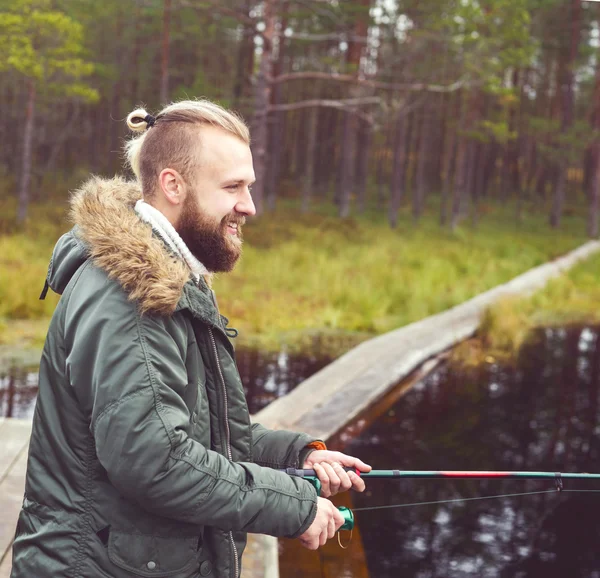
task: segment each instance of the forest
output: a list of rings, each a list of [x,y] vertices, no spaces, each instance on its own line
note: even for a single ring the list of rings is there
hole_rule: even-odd
[[[156,113],[169,102],[187,98],[208,98],[236,111],[250,125],[256,181],[252,194],[259,214],[246,227],[244,256],[234,272],[214,280],[221,306],[241,332],[238,341],[277,350],[283,342],[304,345],[314,331],[342,334],[343,350],[360,341],[445,310],[598,236],[600,204],[600,1],[585,0],[221,0],[0,0],[0,102],[0,346],[40,348],[58,296],[38,299],[56,238],[68,229],[68,194],[91,175],[126,174],[122,148],[129,136],[125,119],[139,104]],[[576,281],[568,279],[537,307],[561,318],[594,318],[597,279],[595,260]],[[540,313],[524,305],[491,316],[513,328],[535,326]]]
[[[329,202],[341,218],[371,210],[385,214],[391,228],[396,227],[400,208],[408,206],[415,222],[432,203],[442,226],[454,229],[466,218],[474,223],[496,203],[515,202],[511,217],[518,220],[524,211],[544,212],[549,227],[558,228],[565,214],[580,210],[586,215],[588,236],[597,237],[600,188],[600,3],[579,0],[110,0],[0,0],[0,45],[5,56],[0,63],[0,93],[3,105],[0,119],[2,196],[18,199],[17,222],[26,220],[29,204],[53,195],[57,183],[69,183],[87,173],[113,174],[122,170],[121,146],[127,135],[124,118],[140,102],[155,111],[173,99],[205,97],[237,110],[251,126],[257,183],[252,191],[259,214],[271,211],[280,200],[297,199],[301,212],[310,212],[315,204]]]

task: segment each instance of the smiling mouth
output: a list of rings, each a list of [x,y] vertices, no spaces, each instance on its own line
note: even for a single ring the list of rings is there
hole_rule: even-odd
[[[237,222],[228,222],[227,225],[227,229],[230,235],[238,235],[239,230],[239,226]]]

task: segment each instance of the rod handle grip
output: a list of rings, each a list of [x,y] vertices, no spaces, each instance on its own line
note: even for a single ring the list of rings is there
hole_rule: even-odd
[[[282,471],[290,475],[301,477],[316,477],[316,473],[315,473],[314,469],[303,469],[287,468]],[[352,471],[359,476],[361,475],[361,471],[356,468],[350,467],[343,467],[346,472]]]

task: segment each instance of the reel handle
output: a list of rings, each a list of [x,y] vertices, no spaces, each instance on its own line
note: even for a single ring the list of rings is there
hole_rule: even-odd
[[[354,515],[351,509],[341,505],[338,509],[345,521],[343,525],[338,530],[353,530],[354,526]],[[313,485],[317,491],[317,495],[320,495],[322,486],[320,480],[315,476],[306,475],[302,477]]]

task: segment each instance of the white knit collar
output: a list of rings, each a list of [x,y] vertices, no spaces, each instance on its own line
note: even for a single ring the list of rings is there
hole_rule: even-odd
[[[191,252],[173,226],[161,211],[142,200],[138,200],[135,205],[135,210],[142,220],[150,224],[152,227],[178,256],[186,263],[197,282],[201,276],[209,274],[209,272],[206,268]]]

